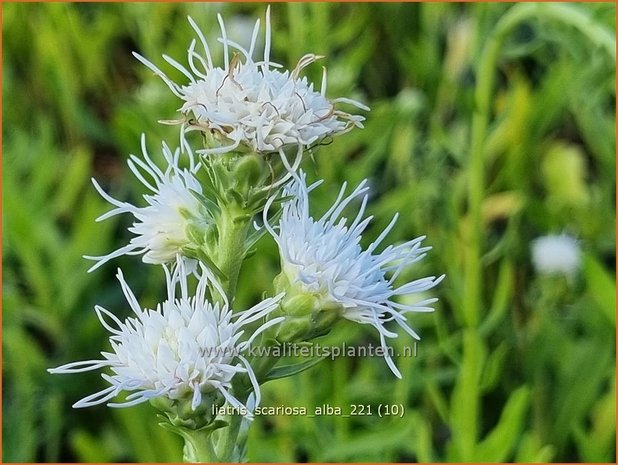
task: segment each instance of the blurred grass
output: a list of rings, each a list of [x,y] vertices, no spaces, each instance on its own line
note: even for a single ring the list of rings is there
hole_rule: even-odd
[[[406,278],[446,272],[435,314],[410,316],[410,322],[422,335],[417,357],[398,360],[404,379],[397,382],[381,359],[328,361],[294,378],[273,381],[264,386],[264,405],[313,406],[403,404],[404,417],[260,417],[253,425],[249,445],[251,461],[510,461],[615,462],[615,57],[600,46],[599,37],[615,37],[615,5],[607,3],[566,5],[585,20],[583,30],[541,16],[518,23],[499,49],[481,165],[485,185],[479,205],[469,205],[471,125],[480,59],[497,22],[516,7],[511,4],[273,4],[273,58],[291,67],[308,51],[328,56],[329,95],[356,97],[371,106],[365,130],[354,131],[319,149],[305,169],[328,182],[314,193],[316,210],[326,209],[343,179],[353,184],[368,176],[374,191],[369,210],[376,218],[365,239],[369,243],[398,210],[402,215],[390,239],[395,241],[426,234],[433,251]],[[163,298],[162,274],[130,258],[119,259],[90,275],[82,255],[105,253],[127,240],[127,217],[96,224],[93,219],[108,208],[88,182],[93,175],[118,198],[139,201],[142,191],[126,170],[126,155],[138,151],[139,134],[144,131],[153,150],[162,138],[174,145],[178,131],[155,122],[171,117],[179,104],[162,83],[129,55],[133,49],[156,61],[162,52],[182,59],[192,34],[185,15],[191,14],[214,41],[217,34],[215,13],[222,10],[227,26],[263,16],[264,4],[40,4],[10,3],[2,5],[3,61],[3,461],[8,462],[180,461],[180,441],[157,426],[149,406],[118,410],[101,407],[75,411],[69,405],[103,385],[96,374],[52,378],[44,369],[70,361],[98,356],[108,339],[91,309],[97,303],[121,315],[127,310],[113,276],[120,265],[145,306]],[[530,240],[543,234],[566,231],[579,239],[584,253],[582,270],[574,280],[536,276],[529,259]],[[264,239],[257,254],[246,262],[241,279],[240,307],[255,302],[279,270],[274,246]],[[478,207],[482,218],[480,252],[478,324],[470,324],[464,311],[473,209]],[[375,334],[363,327],[340,325],[324,341],[376,342]],[[318,83],[321,66],[311,66],[306,73]],[[408,342],[403,337],[395,343],[400,350]]]

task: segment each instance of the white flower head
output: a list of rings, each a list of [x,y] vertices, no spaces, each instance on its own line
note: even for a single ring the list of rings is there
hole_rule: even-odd
[[[310,216],[308,194],[317,184],[307,187],[305,181],[305,174],[301,172],[299,177],[286,186],[283,194],[294,198],[285,203],[277,231],[268,225],[266,217],[269,204],[264,213],[265,225],[279,246],[283,271],[293,286],[300,286],[303,292],[319,296],[324,304],[335,304],[339,306],[342,316],[349,320],[374,326],[379,333],[387,364],[396,376],[402,376],[390,357],[385,337],[394,338],[397,334],[387,329],[384,324],[393,320],[415,339],[419,339],[418,335],[406,322],[406,313],[434,311],[429,305],[435,302],[437,298],[426,298],[410,305],[396,302],[395,297],[422,293],[436,286],[444,277],[425,277],[397,287],[394,282],[404,269],[423,258],[431,247],[421,247],[423,236],[396,246],[390,245],[379,253],[375,251],[395,224],[397,215],[375,241],[364,251],[360,244],[361,235],[373,217],[363,218],[368,198],[366,194],[368,188],[364,180],[350,195],[344,197],[347,184],[343,185],[336,200],[330,209],[317,221]],[[351,223],[341,216],[345,207],[362,195],[362,202],[359,212]]]
[[[194,162],[191,152],[189,152],[189,169],[179,167],[179,148],[173,154],[165,143],[162,144],[163,152],[168,167],[163,172],[148,156],[145,143],[145,136],[142,135],[141,143],[144,161],[133,154],[129,157],[128,164],[132,172],[153,193],[143,196],[148,205],[144,207],[138,207],[127,202],[118,201],[107,194],[93,177],[92,181],[96,189],[102,197],[116,207],[110,211],[100,216],[96,221],[101,221],[118,214],[129,213],[135,217],[135,222],[127,229],[135,235],[128,244],[104,256],[84,256],[98,262],[88,270],[93,271],[108,261],[124,254],[131,255],[143,254],[143,262],[153,264],[161,264],[173,262],[178,254],[182,254],[182,248],[191,244],[187,229],[189,225],[204,226],[208,221],[205,209],[195,194],[202,194],[202,188],[194,174],[200,168]]]
[[[569,276],[574,274],[580,268],[581,253],[578,241],[572,237],[566,234],[550,235],[540,237],[534,240],[531,247],[533,265],[539,274],[561,274]]]
[[[166,272],[168,299],[153,310],[142,309],[120,271],[117,276],[127,300],[135,315],[122,322],[109,311],[99,306],[94,307],[100,322],[113,335],[109,338],[113,352],[101,352],[103,359],[74,362],[47,371],[54,373],[77,373],[109,367],[113,374],[101,374],[110,386],[75,403],[74,408],[87,407],[105,403],[124,391],[132,391],[123,403],[107,403],[111,407],[129,407],[162,396],[174,399],[190,398],[193,411],[201,404],[203,394],[218,390],[233,408],[246,409],[230,390],[233,377],[238,373],[247,373],[255,390],[254,405],[259,404],[260,392],[253,370],[242,354],[262,331],[279,322],[281,318],[271,319],[264,323],[245,341],[240,341],[244,326],[263,318],[276,308],[282,295],[267,299],[246,311],[232,313],[222,290],[207,268],[201,265],[201,275],[194,297],[188,295],[187,274],[183,268],[185,263],[179,259],[173,273],[164,266]],[[224,300],[223,304],[209,302],[205,295],[209,286],[217,291]],[[180,286],[180,295],[176,294]]]
[[[223,66],[214,66],[207,40],[192,18],[188,18],[203,48],[203,55],[197,52],[195,38],[188,48],[188,69],[177,61],[163,54],[164,59],[187,77],[188,85],[181,85],[174,82],[152,63],[138,54],[133,54],[165,82],[174,94],[185,102],[179,110],[184,116],[181,139],[185,130],[197,129],[213,135],[218,139],[220,146],[197,151],[203,153],[224,153],[235,150],[245,149],[262,153],[278,152],[285,161],[284,149],[291,147],[296,153],[295,165],[304,149],[318,143],[326,137],[343,133],[355,126],[361,127],[364,117],[347,113],[335,108],[335,103],[348,103],[364,110],[370,110],[360,103],[346,98],[340,98],[329,101],[326,97],[326,73],[324,69],[320,92],[316,91],[306,77],[300,77],[301,70],[322,57],[312,54],[304,55],[292,71],[279,71],[282,66],[270,60],[271,39],[270,8],[266,11],[265,45],[262,58],[254,62],[254,56],[261,21],[256,21],[248,50],[229,38],[222,18],[218,14],[224,55]]]

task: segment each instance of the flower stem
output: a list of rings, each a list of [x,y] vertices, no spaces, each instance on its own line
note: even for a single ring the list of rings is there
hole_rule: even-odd
[[[220,461],[215,452],[211,438],[212,431],[208,430],[184,430],[182,433],[185,443],[183,451],[183,461],[190,463],[211,463]]]
[[[217,265],[226,277],[226,280],[222,284],[229,302],[232,303],[235,295],[238,278],[243,260],[246,252],[245,247],[245,242],[251,218],[242,211],[238,212],[231,208],[226,208],[222,210],[219,220],[219,238],[217,256]]]
[[[219,457],[222,462],[234,462],[236,463],[245,461],[244,457],[246,437],[242,438],[239,437],[240,429],[243,419],[242,415],[232,415],[226,418],[230,425],[220,431],[221,435],[218,440],[216,450]]]

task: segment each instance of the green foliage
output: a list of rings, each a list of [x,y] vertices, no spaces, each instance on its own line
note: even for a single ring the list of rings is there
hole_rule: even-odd
[[[306,407],[310,413],[326,403],[350,413],[351,405],[371,406],[372,416],[264,416],[256,418],[249,436],[250,461],[525,461],[615,461],[615,50],[605,45],[615,37],[615,4],[551,5],[516,24],[501,40],[496,56],[479,175],[472,153],[472,121],[482,109],[475,100],[482,71],[478,70],[498,24],[536,7],[504,4],[395,4],[273,3],[273,58],[291,68],[305,52],[327,55],[329,95],[355,97],[372,107],[365,126],[319,148],[305,166],[310,176],[328,181],[313,193],[317,213],[326,211],[343,180],[353,185],[368,176],[374,192],[368,208],[375,218],[363,240],[369,244],[399,211],[401,216],[389,239],[394,242],[426,234],[433,251],[400,279],[447,273],[447,279],[435,290],[441,298],[434,314],[409,315],[410,324],[422,334],[416,357],[395,357],[404,379],[396,381],[382,359],[328,359],[290,378],[276,379],[263,386],[263,405]],[[133,49],[154,60],[163,53],[182,59],[192,34],[185,15],[191,14],[214,41],[217,35],[215,13],[220,8],[228,24],[236,16],[263,17],[263,5],[190,3],[78,4],[8,3],[3,5],[3,357],[3,457],[5,462],[179,461],[182,440],[158,426],[155,412],[149,405],[115,410],[102,407],[74,411],[69,405],[103,386],[97,375],[50,376],[45,369],[75,360],[93,358],[109,343],[92,310],[97,303],[122,316],[128,312],[113,273],[120,265],[145,306],[159,301],[164,293],[163,273],[141,265],[136,257],[118,259],[89,275],[83,255],[104,254],[128,241],[127,217],[95,224],[95,218],[109,208],[88,182],[92,175],[117,198],[139,202],[143,191],[126,171],[126,156],[139,150],[139,133],[146,132],[149,147],[164,139],[174,146],[178,131],[155,121],[174,118],[178,103],[163,84],[130,56]],[[583,252],[582,268],[574,278],[538,276],[530,263],[530,243],[535,237],[565,230],[579,239]],[[260,251],[246,260],[239,279],[238,307],[257,303],[279,271],[273,243],[266,236],[254,245]],[[319,343],[377,344],[377,336],[369,328],[340,324]],[[405,415],[381,417],[375,413],[380,405],[403,405]],[[320,82],[321,68],[315,64],[305,71],[314,82]],[[400,353],[412,342],[401,334],[394,347]],[[478,305],[469,306],[470,282],[478,292]],[[478,186],[480,197],[468,196]]]

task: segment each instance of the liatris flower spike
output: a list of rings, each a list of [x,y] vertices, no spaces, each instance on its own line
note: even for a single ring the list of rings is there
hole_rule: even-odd
[[[100,306],[94,307],[101,324],[110,334],[111,350],[98,359],[73,362],[48,370],[56,375],[100,370],[108,386],[75,402],[74,407],[98,406],[127,407],[148,401],[163,414],[160,425],[184,438],[184,460],[195,462],[246,462],[247,429],[260,403],[260,382],[299,374],[322,358],[277,367],[280,358],[266,350],[282,343],[308,341],[329,331],[336,322],[348,320],[376,328],[388,367],[401,378],[386,340],[398,335],[386,326],[393,320],[415,339],[419,337],[406,321],[409,312],[429,312],[436,299],[424,294],[445,278],[432,276],[396,285],[405,269],[422,259],[430,248],[422,246],[423,236],[376,252],[394,225],[398,215],[366,250],[359,243],[372,217],[364,217],[368,200],[365,180],[347,196],[345,183],[332,207],[317,221],[310,214],[309,193],[317,184],[307,187],[305,174],[298,170],[306,152],[353,128],[363,126],[364,117],[340,110],[342,104],[369,111],[365,105],[347,98],[327,99],[325,69],[319,91],[300,73],[322,57],[309,53],[302,57],[294,69],[286,70],[271,60],[270,7],[266,10],[264,47],[258,46],[260,20],[253,27],[248,50],[229,38],[223,19],[218,14],[224,63],[215,66],[206,38],[193,19],[188,20],[197,37],[188,45],[186,66],[163,54],[163,59],[186,77],[185,84],[172,81],[159,67],[136,53],[135,57],[163,80],[175,96],[182,100],[179,119],[163,123],[179,124],[180,147],[173,152],[163,143],[164,168],[149,157],[142,135],[142,158],[131,154],[128,163],[133,174],[149,191],[142,207],[114,199],[93,179],[97,192],[114,207],[96,220],[100,221],[126,212],[134,216],[129,243],[106,255],[85,257],[96,261],[90,271],[121,255],[140,255],[144,263],[163,265],[168,297],[154,309],[142,308],[119,269],[117,277],[133,314],[124,321]],[[282,270],[274,281],[275,295],[246,310],[233,312],[241,268],[263,234],[271,234],[279,248]],[[189,131],[200,131],[204,144],[195,160],[187,138]],[[361,207],[352,222],[342,217],[343,211],[359,198]],[[262,213],[265,227],[251,231],[251,223]],[[280,209],[268,222],[269,210]]]
[[[123,322],[101,306],[94,307],[100,322],[113,335],[109,338],[113,352],[102,352],[103,359],[74,362],[48,370],[52,373],[77,373],[109,367],[114,374],[101,374],[110,386],[75,403],[73,407],[87,407],[107,402],[124,391],[131,392],[123,403],[109,403],[109,407],[125,407],[164,397],[179,405],[178,414],[185,413],[189,418],[182,418],[185,424],[205,399],[211,403],[218,393],[234,408],[245,408],[232,390],[232,379],[240,373],[247,373],[255,393],[255,405],[259,404],[260,390],[251,367],[242,354],[259,334],[282,319],[278,318],[267,320],[245,341],[240,341],[244,326],[268,316],[277,306],[282,296],[267,299],[246,311],[232,313],[223,291],[205,266],[200,266],[201,274],[195,296],[190,297],[188,293],[187,274],[184,269],[184,262],[179,258],[173,272],[164,266],[167,282],[168,299],[153,310],[142,309],[120,271],[117,276],[128,303],[135,315]],[[223,304],[209,302],[206,297],[206,291],[219,293]],[[195,419],[200,427],[203,419]],[[181,292],[177,296],[178,285]]]
[[[362,127],[363,116],[349,114],[334,107],[338,103],[346,103],[368,111],[365,105],[347,98],[337,98],[331,101],[326,98],[326,72],[324,68],[320,92],[316,91],[306,77],[299,77],[302,69],[323,57],[312,54],[304,55],[292,71],[280,71],[281,65],[270,61],[271,41],[270,7],[266,13],[265,41],[263,58],[254,62],[254,53],[260,26],[260,20],[255,23],[249,51],[229,38],[222,18],[218,14],[224,55],[223,67],[214,66],[209,46],[202,32],[193,20],[188,18],[203,48],[203,56],[196,51],[196,40],[192,41],[188,49],[188,69],[175,60],[165,55],[164,59],[188,78],[188,85],[181,85],[174,82],[152,63],[135,52],[136,57],[164,81],[173,93],[184,102],[180,110],[184,118],[176,122],[182,123],[181,142],[186,129],[203,131],[211,140],[213,146],[197,151],[201,153],[225,153],[233,151],[250,151],[256,153],[279,153],[286,164],[285,150],[290,146],[296,155],[293,170],[298,168],[303,151],[327,137],[343,133],[355,126]]]
[[[434,311],[430,306],[437,298],[425,298],[413,304],[404,304],[396,301],[395,297],[423,293],[437,285],[445,277],[425,277],[396,287],[395,281],[406,268],[422,259],[431,247],[421,247],[423,236],[396,246],[389,245],[380,253],[375,252],[395,224],[397,215],[375,241],[364,251],[360,245],[361,235],[373,217],[363,218],[368,198],[366,194],[369,189],[364,181],[348,196],[344,197],[346,188],[344,184],[334,204],[319,220],[314,220],[309,211],[308,193],[315,185],[308,188],[305,182],[305,173],[301,174],[284,189],[284,195],[293,197],[283,205],[283,211],[277,228],[270,227],[267,220],[268,207],[264,213],[265,226],[278,244],[283,271],[278,279],[278,290],[286,289],[288,295],[282,304],[289,314],[288,319],[279,328],[279,334],[283,339],[311,337],[326,331],[336,318],[341,317],[359,323],[371,325],[377,329],[388,366],[397,377],[402,377],[389,355],[385,337],[396,338],[398,334],[386,329],[385,324],[393,320],[415,339],[420,337],[406,322],[406,313]],[[341,216],[345,207],[361,196],[362,201],[359,211],[351,225]],[[301,322],[303,315],[299,315],[299,308],[304,306],[309,314],[304,328]],[[324,324],[325,328],[314,328],[315,323]],[[287,330],[295,334],[286,334]]]
[[[119,214],[130,213],[135,217],[135,221],[129,231],[135,235],[128,244],[104,256],[88,256],[84,257],[98,262],[88,270],[92,271],[112,259],[125,254],[130,255],[143,254],[143,262],[153,264],[161,264],[174,262],[177,255],[183,253],[183,248],[192,244],[188,228],[205,229],[209,223],[207,211],[195,194],[202,194],[202,188],[195,176],[200,164],[195,164],[192,153],[188,151],[189,168],[181,168],[179,164],[180,150],[176,150],[173,154],[166,144],[162,144],[163,154],[168,165],[163,172],[149,157],[146,149],[145,136],[142,135],[141,144],[144,160],[131,154],[128,164],[132,172],[153,194],[143,196],[148,205],[144,207],[138,207],[126,202],[122,202],[113,198],[104,191],[93,177],[92,182],[102,197],[116,207],[98,218],[97,222]]]

